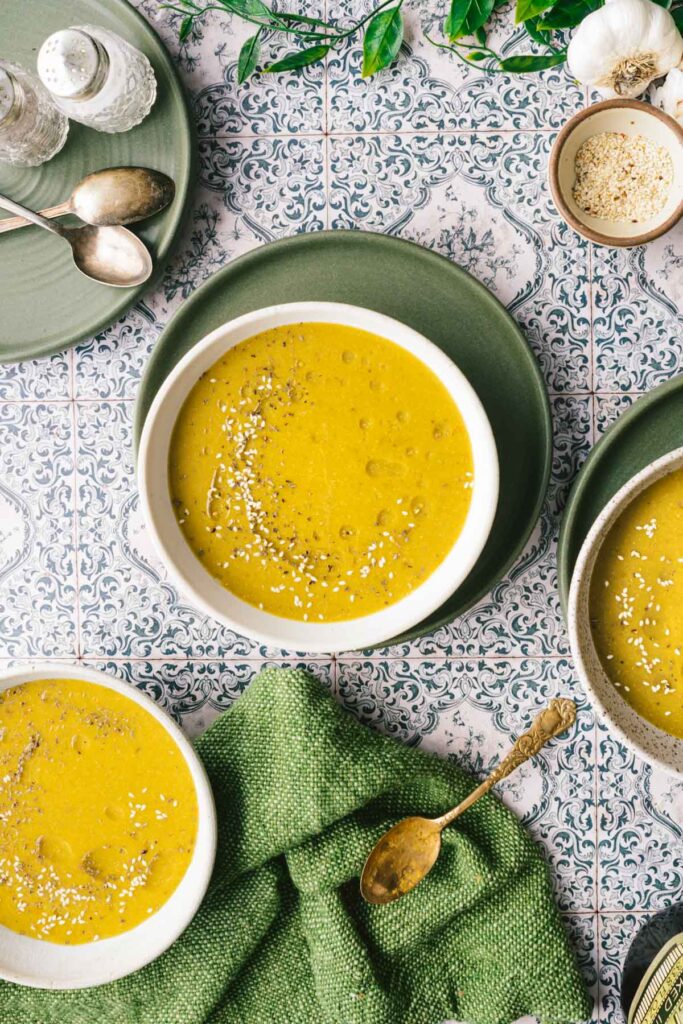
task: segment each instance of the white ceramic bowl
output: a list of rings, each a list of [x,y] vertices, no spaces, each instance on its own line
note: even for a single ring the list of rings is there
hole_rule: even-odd
[[[653,240],[671,229],[683,215],[683,128],[672,118],[656,107],[638,100],[612,99],[596,103],[580,111],[569,120],[557,136],[550,155],[549,174],[552,193],[557,209],[570,226],[585,238],[609,246],[637,246]],[[576,204],[573,195],[575,180],[575,157],[580,146],[589,138],[603,132],[613,132],[645,136],[669,151],[673,166],[673,181],[668,199],[661,211],[650,219],[636,225],[626,222],[615,222],[593,216],[584,211]]]
[[[29,681],[43,679],[78,679],[117,691],[145,709],[166,729],[178,747],[190,771],[196,790],[198,806],[198,829],[194,853],[180,884],[159,910],[137,926],[117,936],[85,944],[66,946],[26,937],[0,926],[0,978],[22,985],[50,989],[78,989],[103,984],[132,973],[159,956],[180,936],[194,916],[205,894],[213,867],[216,845],[216,817],[212,791],[202,764],[189,742],[168,715],[150,699],[134,687],[101,672],[80,667],[45,663],[36,668],[4,674],[0,678],[0,691]]]
[[[648,763],[657,765],[667,772],[683,778],[683,740],[674,737],[654,726],[636,712],[623,698],[605,673],[594,645],[589,618],[589,599],[592,574],[601,545],[615,521],[636,496],[658,479],[683,466],[683,448],[679,448],[660,458],[629,480],[612,498],[595,521],[582,546],[573,572],[568,605],[568,623],[572,653],[580,679],[595,708],[617,738]]]
[[[496,448],[490,425],[479,399],[464,375],[440,349],[410,327],[381,314],[350,305],[321,302],[301,302],[276,306],[249,313],[222,326],[197,343],[174,368],[160,388],[146,418],[138,455],[138,480],[144,514],[160,556],[176,583],[193,604],[230,628],[261,642],[292,650],[314,653],[350,650],[379,643],[415,625],[440,606],[465,579],[485,546],[498,504],[498,464]],[[473,445],[474,479],[471,503],[464,526],[451,551],[431,575],[409,595],[378,612],[342,622],[308,623],[277,616],[244,602],[223,587],[200,563],[183,537],[172,508],[168,483],[169,449],[172,431],[183,402],[198,379],[226,350],[267,329],[304,322],[337,323],[366,330],[394,342],[416,356],[440,378],[459,408]]]

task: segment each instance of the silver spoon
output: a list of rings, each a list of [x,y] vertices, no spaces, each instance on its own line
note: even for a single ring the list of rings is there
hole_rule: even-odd
[[[168,206],[175,196],[175,186],[173,180],[164,173],[149,168],[135,167],[114,167],[100,170],[87,175],[74,188],[70,197],[62,203],[39,211],[42,216],[52,219],[72,212],[86,223],[99,226],[129,224],[148,218]],[[30,221],[21,217],[0,219],[0,234],[29,225]]]
[[[21,216],[65,240],[71,247],[75,266],[86,276],[100,283],[118,287],[131,287],[141,284],[150,277],[152,270],[152,259],[145,245],[135,234],[121,226],[96,226],[86,225],[70,228],[52,222],[39,214],[0,194],[0,208]]]

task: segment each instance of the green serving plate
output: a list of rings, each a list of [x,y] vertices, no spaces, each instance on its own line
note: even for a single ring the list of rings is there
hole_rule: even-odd
[[[135,435],[137,444],[146,415],[160,385],[179,359],[200,339],[224,323],[250,311],[280,303],[310,300],[343,302],[374,310],[395,318],[421,332],[451,357],[475,388],[485,408],[495,436],[500,464],[500,497],[490,540],[470,575],[439,610],[395,642],[410,640],[449,622],[489,591],[517,558],[536,522],[547,487],[552,455],[552,433],[548,401],[541,373],[527,342],[515,322],[488,290],[461,268],[432,251],[391,236],[355,231],[329,231],[298,235],[266,245],[239,258],[214,275],[187,300],[166,327],[153,352],[140,388],[136,413]]]
[[[558,571],[561,602],[566,617],[572,573],[583,542],[595,520],[610,499],[631,478],[658,458],[683,445],[683,374],[660,385],[636,401],[605,433],[592,450],[577,476],[564,513],[558,547]]]
[[[72,122],[65,146],[56,157],[37,168],[17,168],[0,163],[0,192],[32,208],[41,209],[67,199],[76,183],[89,172],[111,166],[136,165],[159,169],[174,178],[177,193],[171,206],[154,217],[133,227],[150,248],[158,273],[178,230],[191,183],[194,147],[190,116],[181,82],[166,50],[148,23],[124,0],[1,0],[2,38],[12,44],[1,55],[35,74],[37,52],[44,39],[55,30],[73,25],[93,23],[114,30],[144,52],[153,64],[159,91],[150,115],[138,126],[126,133],[104,134]],[[0,235],[0,363],[53,354],[107,327],[134,303],[151,282],[134,289],[110,288],[88,280],[75,269],[67,244],[34,226]]]

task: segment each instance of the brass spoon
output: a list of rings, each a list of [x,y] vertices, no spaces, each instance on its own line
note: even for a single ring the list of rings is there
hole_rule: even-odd
[[[492,771],[488,778],[456,807],[439,818],[409,817],[400,821],[383,835],[370,853],[362,872],[360,885],[362,897],[371,904],[384,904],[394,901],[415,887],[429,872],[438,858],[441,845],[441,832],[496,784],[533,756],[552,738],[565,732],[575,721],[576,705],[571,699],[557,697],[533,720],[530,730],[520,736],[505,759]]]
[[[94,172],[86,176],[75,186],[69,199],[57,205],[39,211],[42,216],[50,219],[71,213],[76,214],[84,223],[100,226],[123,225],[136,222],[152,216],[170,204],[175,194],[175,185],[171,178],[159,171],[140,167],[114,167]],[[28,225],[32,222],[21,216],[0,220],[0,234]]]
[[[39,226],[64,239],[71,247],[75,265],[84,275],[100,283],[118,287],[131,287],[141,284],[150,277],[152,270],[152,259],[144,243],[126,227],[116,226],[95,227],[87,224],[79,227],[70,228],[54,223],[20,204],[0,194],[0,208],[22,216]]]

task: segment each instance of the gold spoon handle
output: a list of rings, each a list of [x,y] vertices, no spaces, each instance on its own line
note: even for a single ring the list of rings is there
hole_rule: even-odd
[[[0,233],[11,231],[32,224],[29,220],[19,216],[8,218],[0,220]],[[42,216],[51,219],[71,212],[70,199],[60,204],[38,211]]]
[[[536,755],[549,740],[563,733],[574,723],[576,716],[576,704],[569,698],[554,698],[546,708],[537,715],[528,731],[518,737],[510,752],[490,774],[486,780],[453,809],[434,820],[442,829],[448,825],[490,790],[495,784],[509,775],[521,765]]]

